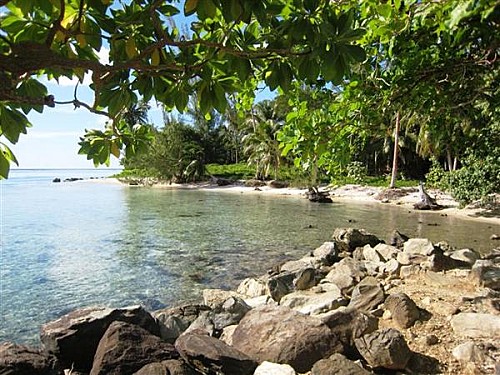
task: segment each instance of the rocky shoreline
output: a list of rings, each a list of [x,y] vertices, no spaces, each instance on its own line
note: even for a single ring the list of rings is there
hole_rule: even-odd
[[[147,375],[194,375],[199,374],[246,375],[413,374],[500,374],[500,249],[493,249],[490,254],[481,255],[470,249],[453,249],[445,243],[431,243],[428,239],[408,238],[395,231],[388,244],[361,229],[339,228],[334,231],[332,239],[300,259],[279,265],[260,277],[245,279],[235,291],[205,289],[202,302],[149,312],[139,306],[116,309],[93,307],[76,310],[41,327],[41,349],[10,343],[0,344],[0,374]]]

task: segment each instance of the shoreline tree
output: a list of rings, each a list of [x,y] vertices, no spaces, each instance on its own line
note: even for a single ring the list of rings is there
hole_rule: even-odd
[[[214,108],[221,113],[227,108],[227,94],[241,93],[250,101],[258,82],[264,82],[273,90],[277,88],[288,90],[292,81],[337,80],[348,72],[351,58],[364,56],[364,51],[354,43],[364,32],[353,26],[354,13],[345,6],[326,0],[297,0],[292,2],[283,0],[190,0],[182,1],[146,0],[117,1],[109,0],[67,0],[34,2],[27,0],[1,0],[0,21],[0,177],[7,177],[11,162],[17,162],[7,143],[15,144],[31,125],[25,115],[32,110],[43,112],[46,106],[73,105],[110,118],[109,125],[103,130],[90,130],[80,139],[81,151],[97,164],[109,163],[109,154],[118,156],[123,148],[126,155],[134,153],[148,143],[148,130],[142,126],[128,127],[123,119],[125,110],[140,101],[155,99],[169,108],[183,112],[191,95],[196,94],[201,112],[207,113]],[[78,77],[82,83],[86,74],[92,78],[93,103],[83,103],[76,95],[72,98],[53,98],[39,78]],[[182,12],[187,17],[194,16],[188,35],[171,20]],[[97,53],[106,45],[109,50],[109,63],[100,62]]]

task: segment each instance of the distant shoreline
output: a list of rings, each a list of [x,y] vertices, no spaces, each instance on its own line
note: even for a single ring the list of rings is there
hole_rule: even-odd
[[[356,185],[346,185],[328,189],[333,202],[352,203],[387,204],[399,206],[406,209],[414,209],[413,205],[420,200],[417,188],[407,188],[395,189],[401,196],[381,200],[379,195],[387,191],[387,188]],[[241,183],[222,186],[208,182],[179,184],[178,183],[152,183],[149,187],[157,189],[198,190],[240,194],[265,195],[269,196],[305,198],[307,189],[291,188],[275,188],[264,186],[258,188],[246,186]],[[500,196],[496,197],[495,204],[487,209],[472,205],[459,209],[459,204],[448,194],[435,189],[427,190],[431,196],[436,198],[438,204],[444,206],[442,210],[430,211],[424,211],[430,214],[455,217],[500,225]],[[96,181],[102,183],[116,183],[127,185],[127,183],[117,178],[107,178]],[[500,226],[497,234],[500,235]]]

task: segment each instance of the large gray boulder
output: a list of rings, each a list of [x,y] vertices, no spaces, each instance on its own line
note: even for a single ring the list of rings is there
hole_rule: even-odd
[[[359,365],[348,359],[341,354],[337,353],[326,359],[323,359],[315,363],[311,371],[311,375],[368,375],[372,373],[364,369]]]
[[[156,335],[160,334],[159,326],[153,317],[139,305],[126,308],[115,309],[100,307],[93,307],[76,310],[54,321],[47,323],[41,327],[41,340],[46,351],[56,356],[64,368],[73,368],[78,371],[86,372],[90,371],[96,350],[102,337],[113,321],[120,321],[137,325]]]
[[[240,322],[233,335],[233,347],[247,354],[259,362],[266,361],[291,365],[298,372],[308,372],[315,362],[343,349],[342,345],[336,336],[329,328],[318,319],[304,315],[282,306],[277,307],[263,306],[251,310]]]
[[[8,342],[0,343],[0,374],[5,375],[49,375],[53,374],[52,370],[53,364],[49,356],[37,349],[26,346]]]
[[[341,251],[352,252],[358,247],[362,247],[368,244],[373,247],[382,242],[384,242],[377,237],[369,233],[362,229],[348,228],[336,228],[333,233],[332,238],[337,244]]]
[[[394,370],[404,370],[412,354],[402,334],[398,331],[389,327],[388,329],[382,329],[355,339],[355,345],[359,352],[371,367],[376,368],[382,368]]]
[[[357,284],[352,293],[351,300],[348,306],[351,308],[357,309],[361,311],[369,312],[375,309],[384,302],[385,298],[385,293],[383,288],[376,278],[372,277],[366,277],[358,284]]]
[[[157,336],[153,335],[139,326],[123,322],[116,321],[111,324],[100,341],[94,359],[90,375],[129,375],[139,370],[148,363],[178,358],[180,356],[172,345],[163,341]]]
[[[184,334],[177,339],[175,346],[177,350],[184,360],[204,374],[239,375],[252,375],[258,363],[247,355],[233,347],[213,337],[195,334]]]

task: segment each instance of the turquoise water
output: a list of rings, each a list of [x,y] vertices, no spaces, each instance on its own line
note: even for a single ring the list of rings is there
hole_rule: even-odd
[[[133,187],[89,181],[51,183],[53,178],[104,176],[114,172],[97,170],[62,171],[58,170],[14,170],[9,180],[0,182],[1,214],[0,305],[0,341],[37,342],[40,325],[78,307],[90,305],[122,306],[141,303],[151,310],[172,305],[178,301],[198,298],[202,289],[207,287],[234,288],[243,278],[264,273],[273,265],[283,260],[300,257],[329,239],[335,227],[353,226],[365,228],[385,239],[394,228],[412,236],[426,236],[435,241],[447,240],[455,246],[472,247],[482,251],[491,250],[495,244],[488,238],[499,229],[490,224],[441,216],[435,213],[416,212],[388,205],[358,204],[318,205],[296,197],[276,197],[204,191],[168,190]]]

